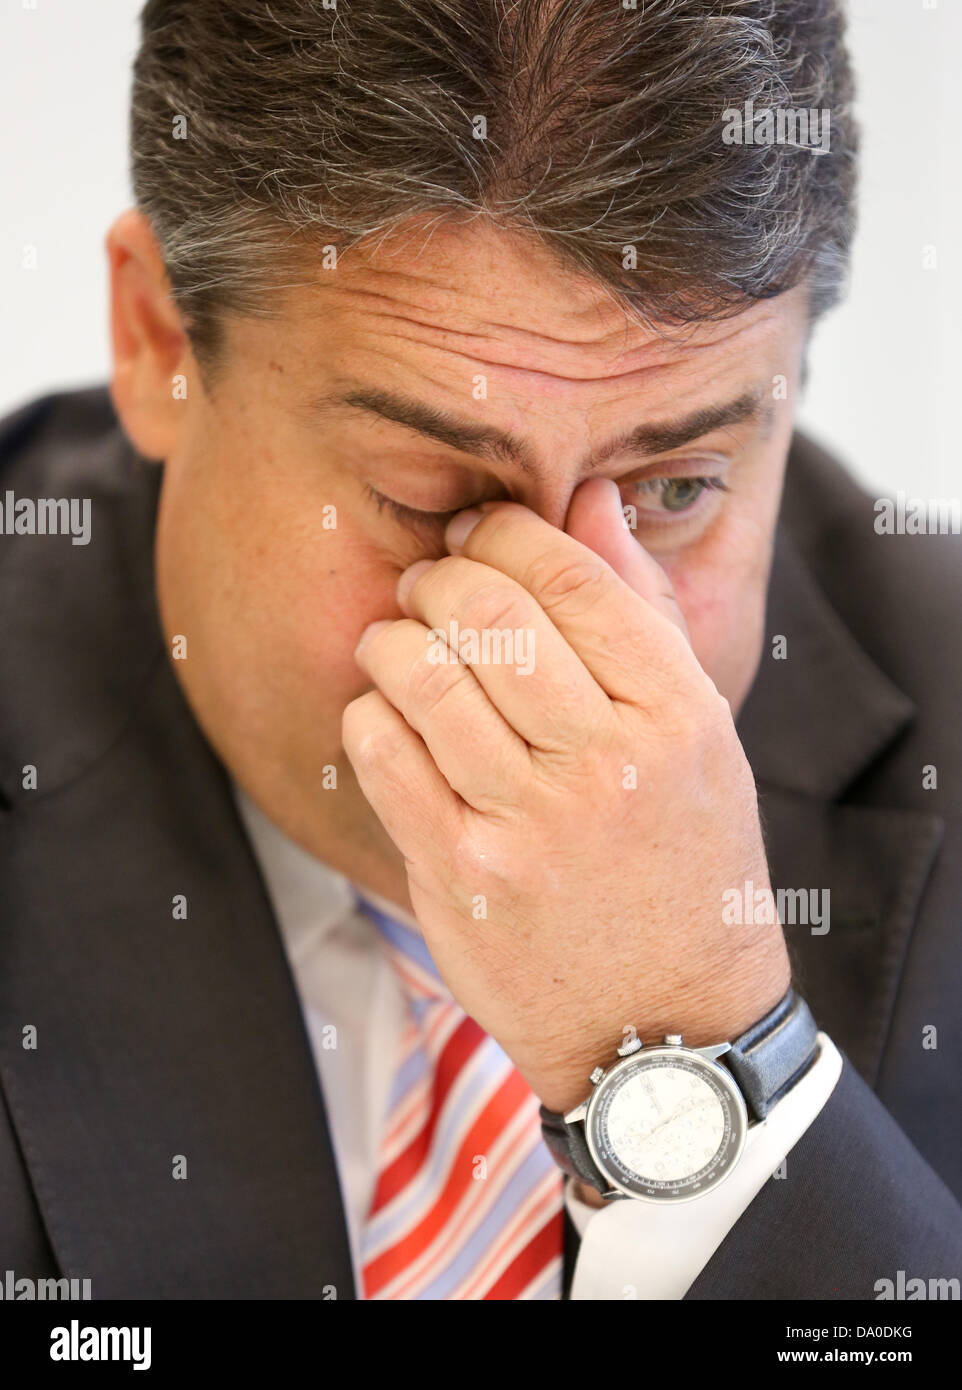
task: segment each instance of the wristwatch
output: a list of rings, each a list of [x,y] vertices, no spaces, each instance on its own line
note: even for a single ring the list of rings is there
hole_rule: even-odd
[[[541,1106],[542,1134],[557,1163],[570,1175],[597,1188],[606,1199],[632,1198],[662,1204],[690,1201],[713,1190],[729,1176],[739,1162],[750,1126],[764,1119],[771,1107],[799,1081],[817,1057],[817,1028],[807,1004],[791,987],[775,1008],[735,1040],[697,1049],[684,1047],[682,1035],[667,1035],[663,1043],[645,1047],[635,1038],[618,1049],[620,1059],[607,1068],[597,1067],[589,1077],[593,1090],[583,1102],[563,1115]]]

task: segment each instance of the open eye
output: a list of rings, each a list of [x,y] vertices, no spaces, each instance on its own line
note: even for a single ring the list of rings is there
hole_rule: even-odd
[[[707,491],[729,491],[727,484],[719,477],[679,477],[649,478],[622,483],[623,490],[627,495],[627,499],[641,511],[649,513],[679,513],[692,510]]]

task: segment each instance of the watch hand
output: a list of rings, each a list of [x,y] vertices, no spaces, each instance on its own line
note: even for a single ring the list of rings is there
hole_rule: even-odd
[[[704,1099],[699,1098],[683,1109],[675,1111],[648,1133],[645,1137],[644,1143],[649,1140],[667,1125],[684,1116],[694,1110],[704,1106],[706,1103]]]

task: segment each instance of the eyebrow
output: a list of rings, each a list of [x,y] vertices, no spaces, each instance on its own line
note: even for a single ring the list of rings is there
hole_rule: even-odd
[[[491,461],[512,462],[531,475],[539,471],[528,442],[509,432],[462,418],[407,396],[376,389],[359,388],[316,398],[311,404],[312,412],[321,414],[342,407],[359,410],[402,426],[449,447]],[[629,453],[653,456],[674,450],[717,430],[746,422],[768,423],[775,412],[772,401],[765,402],[765,393],[759,386],[726,403],[703,407],[677,420],[641,424],[592,451],[583,463],[584,472],[594,471],[615,454]]]

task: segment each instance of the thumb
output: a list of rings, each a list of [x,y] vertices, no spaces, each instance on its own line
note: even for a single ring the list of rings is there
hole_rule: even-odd
[[[620,490],[611,479],[589,479],[576,489],[570,502],[565,525],[566,533],[595,552],[637,593],[677,626],[690,642],[685,619],[668,576],[655,559],[644,550],[627,526],[623,514]]]

